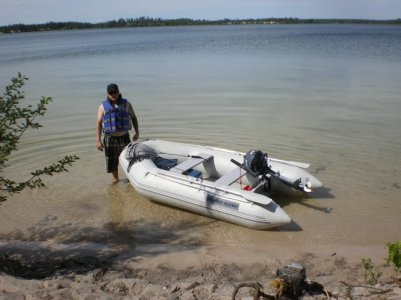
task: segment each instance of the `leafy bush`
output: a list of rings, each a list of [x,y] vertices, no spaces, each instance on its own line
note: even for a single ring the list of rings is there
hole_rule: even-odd
[[[43,116],[47,110],[47,105],[54,100],[49,97],[42,97],[36,107],[29,105],[26,107],[21,107],[19,102],[25,99],[24,93],[21,89],[28,78],[18,73],[17,76],[11,79],[11,84],[5,87],[5,91],[0,98],[0,174],[1,174],[6,167],[6,163],[11,153],[17,150],[20,138],[28,128],[38,129],[43,126],[34,121],[37,116]],[[68,171],[66,167],[75,161],[80,158],[72,154],[72,156],[66,156],[57,162],[38,170],[31,172],[31,178],[22,182],[16,182],[7,178],[0,176],[0,203],[7,200],[7,195],[17,193],[27,188],[32,189],[45,186],[41,176],[45,175],[52,176],[53,174]]]
[[[401,267],[401,241],[399,241],[395,243],[389,243],[388,246],[388,254],[387,263],[392,262],[395,266],[395,268],[399,271]]]
[[[371,259],[372,258],[362,258],[362,265],[364,269],[365,272],[364,273],[365,280],[368,284],[373,285],[377,284],[378,283],[378,279],[384,274],[377,268],[379,267],[375,267]]]

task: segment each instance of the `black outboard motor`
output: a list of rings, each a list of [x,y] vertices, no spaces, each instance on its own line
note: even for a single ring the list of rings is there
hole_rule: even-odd
[[[262,151],[258,150],[250,150],[245,154],[244,159],[244,168],[254,176],[258,176],[264,174],[268,171],[267,154],[264,154]]]
[[[264,182],[263,189],[263,193],[267,193],[271,192],[272,184],[270,177],[266,175],[272,172],[272,171],[268,165],[268,155],[259,150],[250,150],[245,154],[244,159],[243,168],[251,174],[256,177],[262,175],[260,180]]]
[[[280,172],[272,170],[268,164],[268,155],[259,150],[250,150],[245,154],[244,159],[243,168],[251,174],[256,177],[261,175],[261,180],[264,180],[266,184],[265,187],[265,191],[271,192],[272,187],[271,176],[279,180],[286,185],[292,188],[302,191],[310,192],[309,185],[302,183],[301,178],[294,181],[285,177],[280,175]]]

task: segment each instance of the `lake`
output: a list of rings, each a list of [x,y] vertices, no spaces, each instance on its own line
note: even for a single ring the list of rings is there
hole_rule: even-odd
[[[0,85],[2,90],[19,71],[30,78],[24,88],[28,103],[35,103],[42,95],[54,98],[45,117],[39,120],[45,127],[26,132],[16,153],[12,157],[4,174],[16,180],[29,179],[29,172],[70,154],[77,154],[81,159],[70,168],[70,172],[46,179],[47,188],[26,192],[10,197],[0,208],[0,238],[10,239],[98,242],[94,236],[103,236],[102,243],[116,243],[116,239],[107,239],[118,229],[125,244],[165,244],[167,236],[191,247],[193,239],[202,244],[266,249],[273,246],[295,251],[315,249],[328,252],[343,247],[362,248],[385,245],[401,238],[401,28],[396,26],[343,25],[238,25],[234,26],[209,26],[111,29],[6,34],[0,35]],[[126,180],[111,186],[111,176],[106,174],[103,154],[95,149],[95,123],[98,106],[106,95],[106,86],[111,82],[117,83],[123,95],[131,101],[138,117],[142,139],[155,138],[221,147],[245,152],[251,149],[260,149],[277,158],[311,163],[309,170],[325,184],[325,189],[300,198],[275,198],[293,220],[292,224],[270,231],[256,231],[153,203],[136,193]]]

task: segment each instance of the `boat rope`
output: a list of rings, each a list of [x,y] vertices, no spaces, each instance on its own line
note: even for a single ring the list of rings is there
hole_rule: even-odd
[[[199,156],[193,155],[188,155],[158,151],[158,150],[150,146],[140,142],[137,143],[129,144],[127,148],[126,158],[129,162],[127,169],[129,173],[130,169],[134,163],[142,161],[145,159],[150,159],[154,160],[157,156],[162,155],[176,156],[183,157],[188,158],[186,157],[200,158]]]
[[[129,172],[131,168],[134,163],[142,161],[145,159],[151,159],[155,157],[155,153],[152,151],[147,151],[146,147],[151,149],[154,150],[152,148],[144,144],[140,143],[136,143],[132,144],[129,144],[127,148],[126,157],[126,158],[129,162],[128,164],[127,171]]]
[[[162,177],[173,182],[179,182],[184,185],[191,187],[198,186],[199,190],[203,190],[207,192],[206,188],[216,191],[220,191],[225,193],[224,197],[230,198],[231,195],[239,197],[244,200],[241,200],[237,198],[232,200],[235,200],[245,202],[249,202],[258,203],[264,205],[268,204],[273,200],[269,198],[263,200],[251,199],[239,191],[236,191],[226,187],[217,185],[216,184],[208,183],[202,180],[185,175],[185,176],[168,172],[162,171],[156,172],[148,171],[146,174],[147,177],[150,174],[157,177]]]
[[[152,147],[141,142],[136,142],[138,143],[130,143],[127,148],[126,157],[126,158],[129,162],[127,169],[128,173],[134,163],[143,161],[145,159],[149,159],[153,160],[160,155],[165,155],[185,157],[194,157],[196,156],[188,155],[184,155],[180,154],[163,152],[156,149]]]

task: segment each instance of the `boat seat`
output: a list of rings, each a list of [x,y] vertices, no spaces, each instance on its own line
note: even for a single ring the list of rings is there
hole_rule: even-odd
[[[232,184],[248,173],[246,170],[245,170],[240,166],[236,167],[236,168],[225,174],[215,181],[215,183],[222,185],[230,186]]]
[[[213,155],[202,153],[201,153],[197,155],[191,155],[190,158],[170,169],[171,172],[183,174],[193,168],[200,164],[213,158]]]

